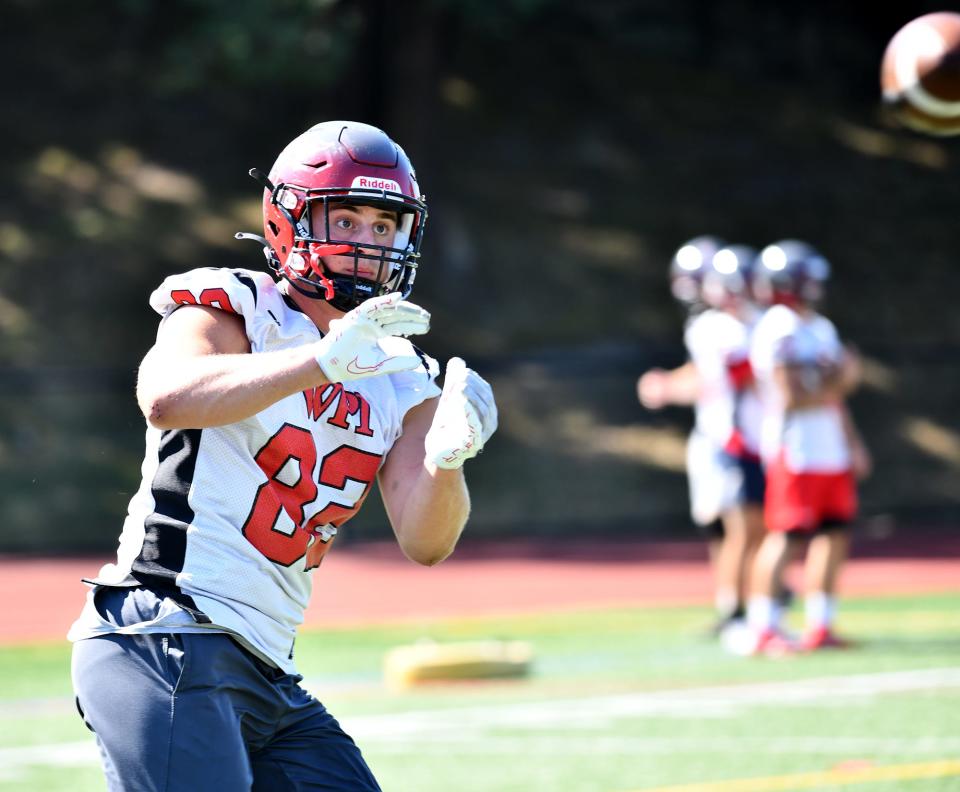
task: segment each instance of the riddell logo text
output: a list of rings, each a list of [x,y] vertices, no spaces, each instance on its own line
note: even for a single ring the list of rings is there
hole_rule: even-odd
[[[373,177],[363,177],[361,176],[354,179],[352,185],[353,188],[373,189],[400,192],[400,185],[393,180]]]

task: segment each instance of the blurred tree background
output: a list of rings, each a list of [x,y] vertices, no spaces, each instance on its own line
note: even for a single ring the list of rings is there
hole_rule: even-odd
[[[960,516],[959,315],[959,142],[918,136],[893,127],[880,113],[878,71],[884,44],[899,26],[940,3],[765,3],[758,0],[404,0],[117,0],[95,4],[48,0],[7,0],[0,35],[4,111],[0,232],[0,550],[70,552],[112,550],[128,500],[138,484],[144,425],[133,398],[134,373],[157,328],[146,297],[166,274],[199,266],[262,267],[257,246],[233,240],[234,230],[259,230],[259,189],[245,171],[269,166],[287,140],[318,121],[349,117],[382,126],[407,149],[432,208],[415,300],[433,312],[434,328],[423,346],[439,359],[458,353],[492,380],[501,406],[501,430],[469,472],[475,501],[471,533],[480,536],[690,536],[682,458],[690,411],[645,412],[636,401],[633,383],[641,370],[682,363],[681,315],[668,293],[665,271],[676,246],[704,232],[759,246],[789,236],[818,246],[835,266],[825,311],[866,357],[866,383],[852,408],[876,457],[876,474],[863,488],[864,513],[873,527],[957,526]],[[381,508],[373,500],[342,535],[348,541],[388,535]]]

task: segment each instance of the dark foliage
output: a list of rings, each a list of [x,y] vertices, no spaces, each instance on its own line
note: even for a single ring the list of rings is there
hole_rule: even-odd
[[[685,411],[647,414],[635,403],[633,379],[647,366],[681,362],[680,317],[666,290],[666,265],[676,244],[701,232],[758,245],[790,235],[822,248],[836,269],[827,311],[868,359],[868,382],[853,404],[879,468],[863,491],[867,515],[946,523],[960,516],[960,434],[955,415],[960,321],[951,301],[958,290],[958,144],[916,136],[890,126],[879,107],[878,68],[883,47],[894,29],[933,5],[673,1],[443,0],[123,1],[106,4],[10,1],[0,33],[5,117],[0,163],[8,188],[0,202],[0,546],[14,550],[110,548],[138,478],[143,426],[132,396],[134,372],[156,329],[146,297],[166,273],[203,265],[260,267],[257,249],[233,242],[234,229],[256,230],[258,194],[245,170],[268,166],[286,140],[316,121],[348,116],[386,127],[415,161],[432,210],[416,297],[436,317],[427,348],[441,359],[459,352],[493,379],[503,408],[502,429],[472,471],[477,533],[668,532],[686,536],[685,483],[675,458],[690,418]],[[372,502],[344,536],[384,536],[383,516]]]

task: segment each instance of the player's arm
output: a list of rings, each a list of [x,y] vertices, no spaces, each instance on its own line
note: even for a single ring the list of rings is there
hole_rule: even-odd
[[[160,429],[201,428],[226,424],[247,418],[287,395],[327,382],[310,346],[255,355],[250,354],[250,345],[242,318],[234,314],[200,305],[186,305],[173,312],[161,325],[156,342],[142,362],[138,373],[137,397],[141,410],[151,425]]]
[[[637,381],[637,392],[640,402],[649,409],[659,409],[670,404],[683,405],[690,405],[696,402],[701,393],[701,380],[696,368],[691,360],[673,370],[652,369],[644,373]]]
[[[462,471],[463,464],[479,453],[497,428],[498,416],[493,392],[488,383],[456,356],[448,362],[445,372],[443,390],[439,398],[431,399],[409,410],[404,419],[403,432],[389,453],[380,473],[380,488],[387,512],[401,547],[408,557],[421,564],[432,565],[441,561],[452,552],[469,515],[470,501]]]
[[[861,480],[868,478],[872,472],[873,466],[872,457],[853,418],[848,405],[841,405],[844,432],[850,454],[852,471],[856,479]]]
[[[295,348],[253,355],[242,318],[234,314],[199,305],[186,305],[172,312],[161,325],[156,343],[141,363],[137,389],[138,403],[151,425],[162,429],[211,427],[246,419],[286,396],[312,387],[399,372],[421,366],[421,361],[406,342],[398,347],[394,336],[424,333],[429,329],[429,313],[394,294],[369,299],[340,318],[330,322],[329,331],[318,341]]]
[[[863,364],[862,357],[858,350],[850,344],[844,344],[840,365],[840,379],[839,386],[844,395],[849,395],[859,388],[863,380]]]
[[[402,434],[388,454],[379,474],[379,485],[386,511],[400,546],[407,557],[420,564],[433,565],[445,559],[452,552],[467,521],[470,507],[469,496],[462,468],[441,469],[425,459],[424,442],[435,415],[439,399],[433,398],[409,410],[405,417]]]

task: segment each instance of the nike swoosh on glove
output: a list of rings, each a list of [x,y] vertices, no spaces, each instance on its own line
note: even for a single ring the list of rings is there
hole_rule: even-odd
[[[467,367],[462,358],[454,357],[447,363],[443,388],[432,424],[425,438],[426,459],[442,469],[453,469],[461,467],[465,461],[477,455],[498,427],[498,417],[496,405],[491,387],[480,375]]]
[[[400,336],[423,334],[429,330],[430,314],[418,306],[403,300],[398,292],[366,300],[341,318],[330,321],[329,332],[315,344],[314,352],[317,362],[329,382],[342,382],[415,369],[423,362]]]

